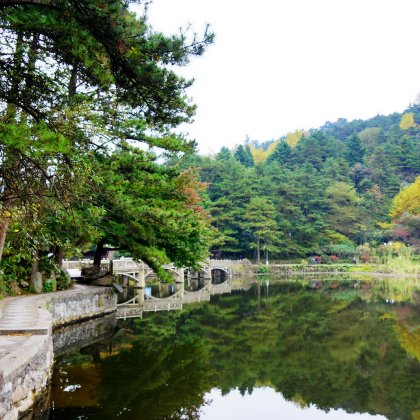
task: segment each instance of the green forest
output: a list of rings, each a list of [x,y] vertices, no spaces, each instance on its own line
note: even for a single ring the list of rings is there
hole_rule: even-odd
[[[223,235],[223,244],[216,248],[226,257],[237,258],[241,256],[256,259],[258,252],[268,251],[273,258],[290,258],[303,257],[313,254],[328,256],[350,257],[356,255],[369,254],[392,241],[414,247],[419,246],[420,220],[419,186],[420,162],[420,105],[411,105],[403,112],[364,120],[328,122],[320,128],[294,132],[277,140],[261,142],[247,138],[245,142],[231,150],[224,146],[215,156],[201,156],[197,154],[186,154],[180,159],[169,159],[167,165],[182,168],[199,167],[201,181],[208,184],[204,204],[212,216],[212,223]]]

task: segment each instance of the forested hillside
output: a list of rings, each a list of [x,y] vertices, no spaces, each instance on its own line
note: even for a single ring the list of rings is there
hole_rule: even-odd
[[[408,245],[418,245],[418,212],[404,213],[405,207],[397,214],[390,215],[394,199],[404,188],[413,183],[420,173],[420,105],[411,105],[404,113],[352,121],[341,119],[334,123],[328,122],[322,127],[288,134],[275,141],[261,142],[247,138],[245,143],[231,150],[224,146],[215,156],[202,157],[196,154],[186,155],[180,159],[169,159],[167,165],[181,168],[200,167],[201,181],[210,183],[203,203],[213,216],[213,224],[222,233],[224,243],[215,249],[230,257],[257,257],[257,248],[270,251],[270,255],[278,258],[303,257],[314,253],[326,255],[340,254],[350,256],[358,245],[367,244],[367,250],[390,240],[404,241]]]

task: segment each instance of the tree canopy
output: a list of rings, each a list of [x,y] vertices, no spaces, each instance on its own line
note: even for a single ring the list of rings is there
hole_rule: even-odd
[[[37,236],[47,217],[57,226],[74,224],[73,235],[76,231],[88,241],[128,246],[138,258],[146,260],[155,270],[170,259],[179,264],[195,264],[204,257],[209,245],[208,217],[199,205],[203,189],[191,171],[183,174],[179,170],[164,168],[156,162],[160,152],[175,154],[194,150],[195,143],[173,133],[171,129],[183,122],[189,122],[196,109],[186,94],[186,90],[193,82],[177,75],[173,66],[187,65],[191,56],[201,55],[213,40],[213,34],[206,28],[202,37],[188,31],[170,37],[153,31],[148,24],[146,12],[139,17],[129,9],[130,3],[110,0],[101,3],[91,0],[49,1],[16,0],[0,2],[0,134],[0,187],[0,259],[4,246],[13,248],[13,234],[5,242],[9,226],[17,221],[28,234]],[[57,236],[49,231],[50,240],[41,240],[25,257],[36,267],[39,255],[49,244],[60,248],[70,239],[64,227]]]

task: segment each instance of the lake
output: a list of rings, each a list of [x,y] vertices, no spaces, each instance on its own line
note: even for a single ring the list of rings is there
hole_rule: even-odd
[[[143,319],[135,318],[118,321],[110,334],[79,349],[69,349],[57,357],[49,393],[35,410],[24,419],[72,420],[127,419],[157,420],[162,419],[200,419],[207,420],[242,419],[378,419],[420,419],[420,286],[415,278],[327,277],[314,277],[234,279],[230,293],[212,296],[209,301],[183,305],[183,311],[144,312]]]

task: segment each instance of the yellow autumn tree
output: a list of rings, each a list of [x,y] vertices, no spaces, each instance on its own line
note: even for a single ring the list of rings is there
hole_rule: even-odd
[[[396,218],[400,217],[404,212],[408,212],[412,215],[420,215],[420,175],[414,182],[407,187],[394,197],[390,213],[390,216]]]
[[[412,111],[411,113],[407,113],[402,116],[400,124],[400,128],[404,130],[408,130],[408,129],[413,127],[417,127],[417,125],[414,121],[414,117]]]
[[[270,150],[272,143],[267,150],[268,151],[264,151],[263,148],[255,149],[252,144],[249,144],[251,152],[252,156],[253,155],[255,165],[256,164],[266,162],[267,159],[270,153],[272,153],[272,149],[270,152]],[[274,143],[277,144],[277,142]]]
[[[293,133],[288,133],[286,137],[286,141],[291,147],[295,147],[299,140],[302,138],[303,132],[302,130],[295,130],[295,132]]]
[[[254,163],[257,164],[263,162],[265,162],[266,158],[264,155],[265,153],[263,149],[262,148],[256,149],[255,148],[252,144],[249,144],[250,150],[252,155],[254,159]]]

